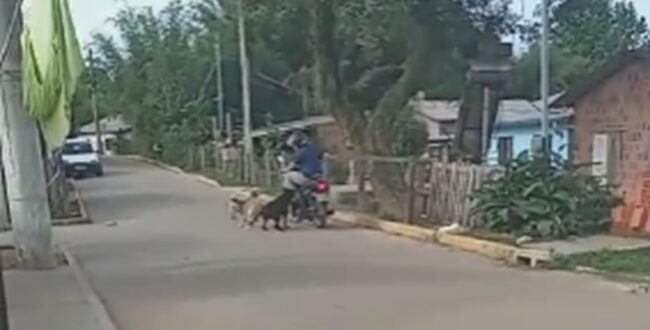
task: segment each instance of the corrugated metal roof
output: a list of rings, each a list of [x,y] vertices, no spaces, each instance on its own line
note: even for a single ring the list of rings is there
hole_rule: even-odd
[[[535,101],[531,101],[523,99],[501,100],[495,126],[500,127],[507,127],[533,125],[541,122],[541,100]],[[438,127],[440,123],[453,122],[457,120],[461,102],[457,101],[426,100],[419,107],[420,116],[429,125],[430,139],[449,138],[449,136],[436,136],[439,130]],[[572,109],[552,108],[549,116],[551,121],[556,121],[570,118],[573,114]],[[561,93],[551,96],[549,104],[553,104],[558,98],[562,97]]]
[[[103,132],[117,133],[122,132],[129,131],[132,127],[126,123],[121,115],[111,117],[107,117],[100,120],[100,125]],[[95,134],[95,123],[91,123],[81,127],[79,130],[80,133],[85,134]]]
[[[334,117],[325,115],[326,116],[314,116],[301,120],[293,121],[279,124],[275,125],[273,129],[281,132],[285,132],[297,129],[304,129],[309,127],[322,125],[331,124],[336,122]],[[265,136],[269,134],[270,129],[268,128],[254,130],[251,134],[253,138],[257,138]]]

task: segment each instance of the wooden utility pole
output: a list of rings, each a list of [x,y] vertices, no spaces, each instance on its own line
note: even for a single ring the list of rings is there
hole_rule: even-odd
[[[240,55],[242,82],[242,99],[243,117],[244,121],[243,126],[243,130],[244,154],[245,176],[248,182],[254,184],[255,176],[255,167],[253,155],[253,146],[251,124],[251,107],[250,84],[250,70],[247,52],[245,22],[244,18],[243,1],[239,0],[238,5],[239,44],[240,48]]]
[[[0,5],[0,40],[9,40],[6,57],[0,57],[0,105],[0,131],[2,150],[2,156],[5,172],[7,195],[11,217],[17,258],[24,267],[33,268],[51,268],[55,266],[55,259],[53,250],[51,220],[47,197],[45,177],[41,155],[41,144],[37,124],[23,108],[22,87],[22,59],[20,39],[22,23],[18,0],[1,0]]]
[[[100,155],[104,155],[104,147],[102,135],[102,129],[100,121],[100,117],[97,102],[97,92],[96,87],[97,83],[95,74],[94,59],[93,53],[92,49],[89,49],[88,57],[89,65],[89,72],[91,77],[90,88],[91,105],[93,113],[93,117],[95,129],[95,135],[97,147],[97,151]]]

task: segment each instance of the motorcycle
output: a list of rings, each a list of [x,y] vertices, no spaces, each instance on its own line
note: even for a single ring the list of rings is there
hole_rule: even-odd
[[[335,213],[330,208],[330,195],[331,185],[326,179],[319,179],[311,181],[298,189],[291,204],[290,211],[293,218],[294,222],[299,223],[303,221],[308,221],[316,224],[318,228],[322,228],[326,227],[328,218]],[[279,155],[278,160],[282,168],[287,168],[286,158]]]
[[[322,179],[320,179],[309,183],[297,191],[296,195],[292,204],[292,211],[294,218],[297,222],[308,221],[316,224],[318,228],[322,228],[326,227],[328,218],[335,213],[330,208],[330,191],[331,187],[329,182]]]

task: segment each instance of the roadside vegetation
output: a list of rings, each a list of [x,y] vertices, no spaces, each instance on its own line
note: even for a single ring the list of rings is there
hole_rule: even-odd
[[[613,208],[619,205],[620,201],[613,193],[613,187],[602,184],[601,180],[585,173],[583,168],[573,166],[557,158],[551,159],[531,157],[525,152],[507,165],[503,176],[484,185],[475,195],[476,205],[474,211],[480,218],[482,227],[492,232],[542,239],[560,239],[572,236],[582,236],[605,232],[610,228],[610,215]]]
[[[646,277],[650,276],[650,248],[643,248],[634,250],[622,251],[614,251],[606,250],[595,252],[555,258],[550,267],[551,269],[566,270],[580,270],[580,268],[589,268],[599,272],[615,274],[628,274],[642,276]]]

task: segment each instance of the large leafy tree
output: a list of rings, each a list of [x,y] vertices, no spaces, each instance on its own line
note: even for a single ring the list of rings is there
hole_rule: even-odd
[[[631,1],[615,0],[554,0],[551,4],[551,85],[553,93],[565,90],[587,73],[621,52],[642,48],[649,45],[650,35],[646,19],[637,13],[636,9]],[[539,33],[541,26],[538,21],[524,27],[525,40],[531,44],[529,50],[517,62],[508,95],[514,97],[539,98]],[[539,18],[541,14],[538,8],[535,15]]]
[[[639,15],[631,1],[595,0],[562,0],[553,5],[552,14],[553,25],[552,30],[553,43],[559,48],[587,59],[593,64],[597,64],[608,59],[613,55],[623,50],[635,49],[647,45],[650,40],[650,34],[645,18]]]
[[[456,85],[452,89],[455,97],[463,96],[467,104],[461,112],[462,125],[473,125],[481,116],[475,105],[481,102],[472,101],[473,94],[465,93],[465,88],[475,88],[463,79],[469,60],[478,56],[478,43],[484,41],[496,42],[499,34],[509,29],[512,18],[508,10],[510,1],[461,1],[447,0],[431,1],[423,0],[401,1],[358,1],[312,0],[314,64],[318,82],[315,88],[322,104],[337,116],[348,129],[357,147],[366,153],[389,156],[398,154],[400,150],[394,144],[417,145],[400,139],[419,138],[418,134],[404,134],[404,116],[409,110],[408,103],[419,90],[428,90],[430,86],[450,84]],[[404,184],[400,169],[389,163],[374,164],[372,173],[374,193],[381,198],[383,211],[390,215],[400,214]],[[337,38],[341,29],[345,38]],[[394,34],[400,38],[390,38]],[[450,76],[457,79],[445,79]]]
[[[235,10],[226,11],[213,0],[200,0],[189,5],[173,0],[163,11],[155,12],[149,8],[123,8],[112,20],[119,33],[119,42],[106,35],[96,35],[92,44],[95,54],[94,79],[84,78],[89,86],[92,82],[97,86],[99,110],[103,114],[123,114],[134,127],[138,146],[141,152],[149,152],[154,144],[161,144],[170,154],[164,156],[178,158],[187,144],[204,142],[209,135],[209,116],[216,114],[216,65],[215,46],[219,35],[222,44],[226,107],[233,115],[237,127],[241,121],[241,100]],[[274,23],[295,24],[285,16],[267,15],[247,4],[247,20],[256,24],[250,24],[249,35],[253,74],[253,117],[255,126],[263,125],[270,112],[276,120],[294,119],[300,115],[299,98],[282,80],[291,74],[307,56],[299,52],[296,46],[290,47],[291,39],[301,38],[290,34],[301,29],[289,29],[283,34],[269,34]],[[88,98],[89,88],[84,88],[78,94],[75,121],[79,126],[92,119]],[[301,16],[294,13],[296,20]]]
[[[600,64],[621,51],[637,49],[648,45],[650,41],[650,34],[646,18],[639,15],[632,1],[626,0],[552,0],[550,9],[551,29],[551,41],[555,47],[576,57],[580,57],[586,60],[593,66]],[[536,43],[540,37],[541,25],[538,21],[524,27],[526,41]],[[535,15],[538,19],[541,15],[541,12],[538,7]]]

